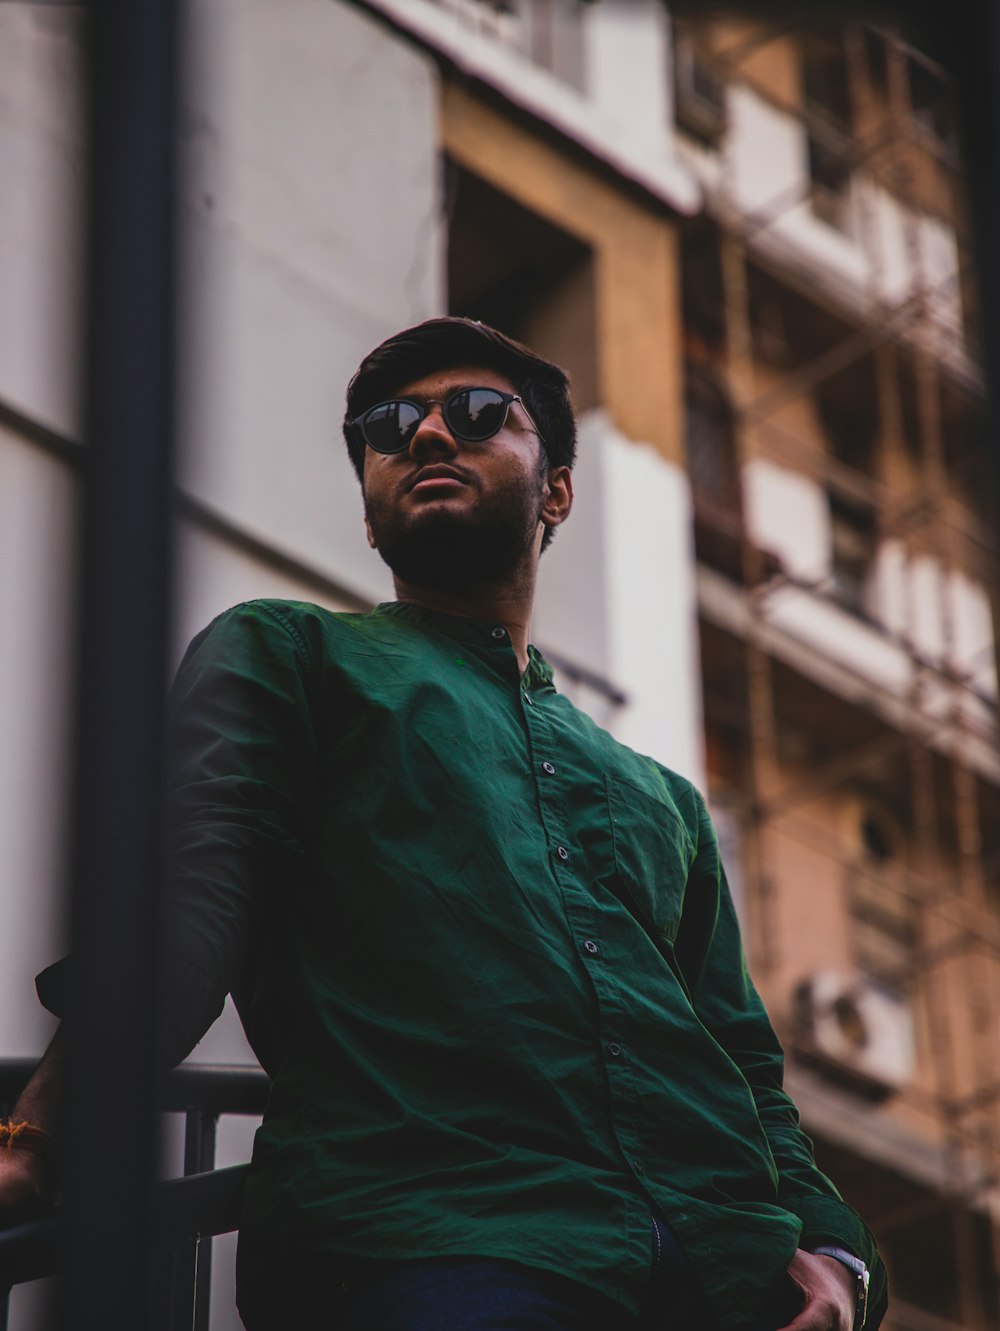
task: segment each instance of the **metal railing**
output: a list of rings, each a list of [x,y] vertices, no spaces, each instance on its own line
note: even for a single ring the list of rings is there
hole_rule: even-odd
[[[158,1254],[164,1254],[162,1327],[167,1331],[208,1331],[211,1279],[211,1236],[234,1231],[239,1225],[247,1164],[215,1170],[216,1128],[221,1114],[261,1115],[271,1082],[260,1068],[238,1065],[188,1065],[177,1067],[164,1077],[158,1099],[161,1111],[185,1114],[183,1177],[159,1183],[156,1194],[154,1240]],[[48,1216],[0,1230],[0,1331],[7,1331],[9,1294],[14,1285],[56,1275],[64,1268],[66,1237],[66,1216],[59,1207]],[[32,1074],[36,1060],[0,1058],[0,1108],[7,1110]]]

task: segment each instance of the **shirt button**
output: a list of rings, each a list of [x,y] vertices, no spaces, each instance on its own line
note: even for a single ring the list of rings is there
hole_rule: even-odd
[[[502,640],[507,636],[506,631],[503,627],[497,626],[492,629],[491,636],[496,640]]]
[[[558,846],[556,852],[561,861],[567,861],[569,857],[569,851],[563,846]]]
[[[548,774],[555,774],[556,770],[555,766],[550,762],[546,761],[542,763],[542,770]]]
[[[621,1046],[615,1042],[608,1043],[607,1050],[610,1057],[617,1058],[623,1053]]]
[[[533,705],[533,700],[530,694],[526,693],[522,695],[525,703],[530,706]]]
[[[600,951],[599,945],[593,940],[587,939],[583,945],[586,952],[591,955],[594,956],[598,955]]]
[[[641,1161],[633,1157],[632,1164],[634,1170],[637,1175],[642,1175],[644,1172],[644,1167]]]

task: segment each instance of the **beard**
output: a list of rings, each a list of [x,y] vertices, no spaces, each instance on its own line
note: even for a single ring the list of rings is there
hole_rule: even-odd
[[[366,513],[379,555],[398,579],[410,584],[457,592],[477,585],[501,583],[512,577],[530,555],[536,538],[543,501],[543,482],[526,477],[518,484],[480,500],[473,509],[457,512],[444,505],[430,504],[401,514],[388,503],[366,499]]]

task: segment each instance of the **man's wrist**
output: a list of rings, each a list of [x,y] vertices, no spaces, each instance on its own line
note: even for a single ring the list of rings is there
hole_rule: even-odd
[[[15,1154],[21,1163],[29,1161],[34,1167],[31,1172],[38,1178],[41,1190],[48,1195],[54,1193],[59,1171],[59,1153],[57,1144],[48,1132],[26,1120],[0,1120],[0,1158],[11,1159]]]
[[[830,1244],[821,1244],[810,1247],[809,1251],[816,1255],[827,1256],[838,1262],[852,1274],[855,1282],[855,1314],[852,1331],[861,1331],[866,1322],[869,1284],[869,1271],[863,1260],[844,1246]]]

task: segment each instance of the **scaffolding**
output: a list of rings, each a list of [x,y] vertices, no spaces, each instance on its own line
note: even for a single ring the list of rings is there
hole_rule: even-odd
[[[929,156],[929,131],[945,134],[946,121],[927,89],[945,88],[945,73],[896,32],[855,23],[837,33],[800,39],[820,44],[819,89],[832,88],[829,105],[811,103],[808,76],[803,95],[783,98],[779,79],[762,83],[753,58],[770,44],[789,41],[787,26],[678,23],[676,44],[690,101],[686,128],[714,150],[720,169],[710,185],[710,234],[718,256],[695,270],[705,304],[719,306],[687,333],[693,375],[711,363],[722,387],[735,484],[717,481],[728,502],[698,506],[702,551],[729,579],[728,614],[712,614],[710,604],[722,582],[702,568],[714,646],[706,654],[705,711],[740,744],[741,857],[752,890],[746,903],[748,948],[763,989],[783,959],[776,886],[782,872],[773,834],[804,841],[859,879],[836,836],[819,845],[815,826],[796,821],[809,802],[881,781],[905,805],[906,869],[878,872],[878,908],[893,921],[885,951],[896,970],[889,977],[912,1005],[920,1038],[922,1079],[900,1091],[899,1102],[935,1126],[948,1182],[936,1196],[890,1207],[871,1218],[881,1239],[935,1209],[950,1228],[955,1290],[951,1322],[915,1306],[897,1309],[893,1327],[1000,1326],[994,1274],[1000,1270],[1000,1229],[996,1182],[1000,1168],[1000,823],[1000,773],[995,720],[967,706],[971,678],[955,670],[958,625],[944,596],[939,661],[921,658],[918,619],[926,610],[917,576],[920,556],[933,556],[949,574],[973,569],[990,589],[993,625],[1000,625],[995,530],[969,510],[975,486],[964,467],[977,456],[973,447],[956,466],[943,404],[949,399],[973,403],[982,392],[975,356],[941,333],[941,283],[927,268],[917,222],[932,187],[948,175],[952,197],[939,199],[954,226],[962,259],[956,280],[968,302],[968,235],[951,151]],[[888,635],[912,665],[906,696],[888,699],[854,678],[828,725],[854,711],[882,713],[877,723],[809,761],[805,779],[782,781],[782,684],[792,666],[777,653],[773,607],[788,589],[824,597],[831,587],[793,577],[750,536],[739,502],[739,479],[762,453],[787,460],[861,515],[844,545],[895,541],[904,559],[905,619]],[[777,243],[780,220],[805,202],[830,222],[861,174],[889,189],[903,216],[909,288],[892,301],[876,280],[861,303],[786,262]],[[737,81],[803,124],[811,157],[802,182],[751,211],[740,206],[735,163],[724,124],[725,90]],[[863,365],[874,387],[875,445],[862,455],[863,429],[847,441],[859,454],[846,460],[824,456],[779,415],[795,398],[839,389]],[[815,320],[838,330],[773,382],[759,383],[760,351],[768,333],[754,309],[754,283],[763,275],[815,309]],[[880,276],[888,260],[870,188],[852,193],[856,238],[870,275]],[[821,693],[837,669],[824,662],[816,687]],[[914,434],[917,464],[901,455]]]

